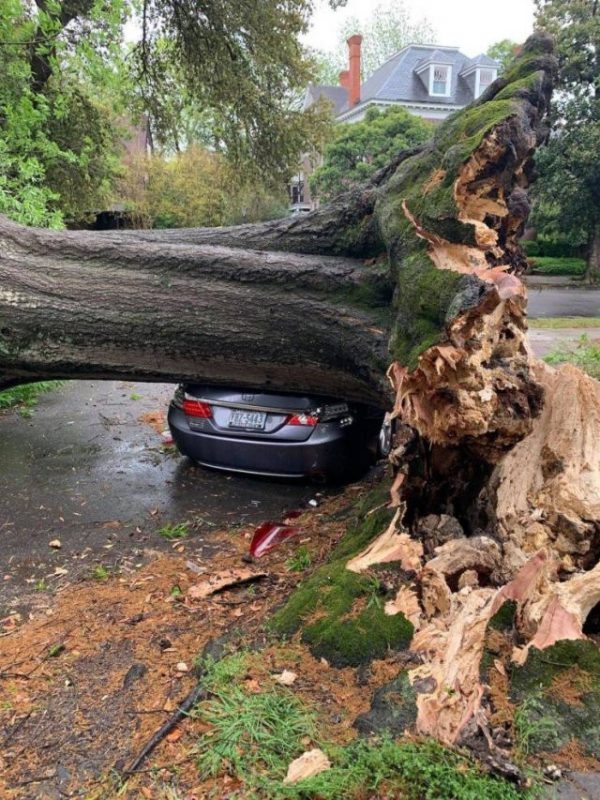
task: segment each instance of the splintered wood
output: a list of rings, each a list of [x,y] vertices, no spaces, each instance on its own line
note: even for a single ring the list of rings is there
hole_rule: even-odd
[[[523,191],[527,179],[518,168],[507,182],[489,166],[503,163],[507,141],[492,131],[464,166],[454,188],[460,220],[473,225],[474,244],[455,245],[424,229],[404,202],[403,211],[418,236],[427,242],[429,255],[435,266],[475,276],[484,286],[478,301],[447,324],[445,339],[423,351],[413,371],[395,362],[387,373],[396,393],[395,416],[416,430],[425,442],[449,448],[461,445],[464,459],[474,456],[489,467],[491,476],[473,503],[486,504],[487,528],[464,538],[458,524],[456,538],[432,549],[419,535],[419,510],[412,509],[406,470],[396,473],[390,506],[399,508],[389,528],[346,566],[353,571],[364,571],[378,563],[396,561],[416,573],[385,606],[385,614],[403,613],[415,627],[411,648],[423,661],[407,673],[417,694],[417,731],[450,744],[458,743],[469,725],[487,733],[480,667],[489,622],[507,600],[516,604],[515,626],[520,640],[512,653],[513,662],[524,664],[531,646],[542,650],[562,639],[583,639],[585,620],[600,598],[600,384],[570,365],[555,370],[533,360],[526,336],[526,290],[519,279],[505,270],[519,259],[516,234],[529,209]],[[528,147],[526,130],[521,145]],[[410,531],[402,522],[411,519]]]

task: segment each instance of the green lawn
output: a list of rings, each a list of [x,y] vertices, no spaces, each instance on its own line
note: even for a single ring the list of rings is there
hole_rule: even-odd
[[[536,318],[527,320],[530,328],[543,329],[587,328],[600,328],[600,317],[550,317],[546,318]]]
[[[586,264],[585,259],[575,258],[564,258],[536,256],[528,259],[531,268],[531,274],[549,276],[562,276],[583,277],[585,272]]]

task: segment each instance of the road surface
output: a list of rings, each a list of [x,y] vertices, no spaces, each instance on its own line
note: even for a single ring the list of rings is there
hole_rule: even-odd
[[[562,288],[537,288],[528,286],[528,306],[530,318],[543,317],[562,317],[569,316],[596,317],[600,316],[600,289]]]
[[[159,433],[139,418],[150,412],[165,412],[173,389],[172,385],[83,381],[66,383],[60,390],[41,396],[29,420],[12,410],[0,413],[0,618],[8,602],[21,595],[24,588],[47,583],[57,567],[67,570],[71,579],[100,564],[117,567],[121,560],[142,561],[154,551],[173,547],[157,532],[166,523],[192,522],[194,532],[183,544],[210,548],[210,531],[280,519],[284,511],[301,507],[319,491],[308,484],[229,475],[201,468],[176,453],[164,451]],[[58,538],[60,550],[48,545]]]

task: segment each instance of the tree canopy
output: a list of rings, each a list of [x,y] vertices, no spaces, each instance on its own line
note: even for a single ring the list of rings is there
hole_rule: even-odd
[[[337,125],[335,138],[325,149],[323,164],[317,168],[311,177],[311,188],[322,200],[328,200],[336,195],[365,181],[376,171],[387,164],[399,152],[426,141],[432,135],[432,126],[399,106],[393,106],[381,111],[374,107],[367,111],[365,119],[357,123]]]
[[[534,221],[541,230],[565,236],[574,244],[586,244],[588,254],[588,279],[596,281],[600,279],[600,172],[597,155],[600,148],[600,10],[594,0],[536,0],[536,23],[555,37],[559,62],[559,86],[563,91],[558,93],[554,101],[552,134],[547,147],[538,154],[537,163],[540,176],[535,190],[537,199]]]
[[[3,77],[0,87],[0,211],[28,224],[57,225],[75,209],[92,209],[106,200],[116,169],[115,155],[120,131],[118,122],[126,106],[123,77],[125,70],[120,35],[125,13],[121,0],[94,3],[82,0],[76,17],[74,3],[39,2],[38,7],[20,0],[10,0],[0,6],[0,66]]]
[[[341,28],[337,45],[333,53],[318,52],[313,54],[317,62],[321,82],[334,85],[338,83],[339,71],[347,69],[348,61],[347,38],[359,32],[363,37],[361,67],[362,65],[362,79],[365,80],[390,57],[409,44],[430,43],[436,40],[436,32],[430,21],[425,17],[414,19],[405,2],[401,1],[390,6],[380,3],[374,7],[367,22],[361,22],[355,17],[348,18]]]
[[[117,182],[119,166],[117,156],[128,129],[143,112],[150,113],[157,143],[174,152],[200,140],[250,174],[266,174],[273,182],[284,179],[296,164],[298,153],[321,143],[330,126],[330,110],[320,104],[303,114],[298,99],[313,74],[314,64],[304,51],[299,37],[307,30],[314,0],[266,0],[260,3],[212,0],[199,8],[195,0],[101,0],[7,0],[0,9],[0,65],[4,77],[0,89],[0,211],[28,224],[59,226],[75,214],[105,207]],[[124,26],[129,18],[139,25],[140,41],[134,45],[125,43]],[[331,0],[331,6],[343,5],[343,0]]]
[[[486,54],[498,61],[501,65],[501,71],[505,70],[513,59],[519,47],[518,43],[509,39],[503,39],[493,44],[487,49]]]

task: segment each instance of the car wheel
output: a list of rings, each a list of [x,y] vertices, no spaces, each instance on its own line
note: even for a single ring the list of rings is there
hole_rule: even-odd
[[[393,422],[389,414],[387,412],[378,436],[378,454],[380,458],[386,458],[390,453],[392,445]]]

